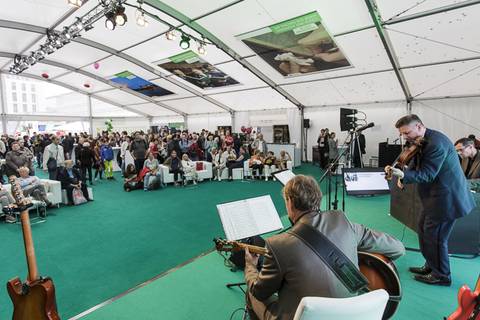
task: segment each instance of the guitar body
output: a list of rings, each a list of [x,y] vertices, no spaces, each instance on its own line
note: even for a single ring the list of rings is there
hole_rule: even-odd
[[[391,260],[383,256],[384,255],[362,252],[358,252],[359,264],[359,268],[362,274],[368,279],[369,283],[368,289],[372,290],[383,289],[387,291],[390,297],[388,302],[382,319],[390,319],[396,311],[400,302],[402,295],[402,290],[396,267]]]
[[[479,277],[476,284],[475,291],[472,291],[467,285],[463,285],[459,290],[458,295],[458,302],[459,306],[446,320],[480,320],[480,277]]]
[[[35,281],[29,284],[23,284],[18,277],[11,280],[7,283],[7,291],[13,303],[14,309],[12,319],[15,320],[60,320],[57,310],[55,295],[55,290],[53,282],[50,278],[43,278]]]

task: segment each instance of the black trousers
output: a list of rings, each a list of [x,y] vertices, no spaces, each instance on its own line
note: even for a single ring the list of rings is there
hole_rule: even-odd
[[[228,175],[229,178],[233,177],[233,169],[236,168],[243,168],[243,162],[239,161],[230,161],[228,163],[227,161]]]
[[[81,166],[81,171],[82,179],[85,183],[87,178],[87,172],[88,174],[88,179],[91,185],[92,183],[92,167],[91,165],[89,166]]]
[[[428,214],[422,213],[419,220],[418,233],[420,249],[426,261],[426,265],[432,269],[432,273],[436,276],[450,278],[450,269],[448,251],[448,240],[454,225],[455,220],[437,221],[430,218]]]
[[[258,176],[261,176],[263,172],[264,165],[262,164],[254,164],[250,167],[252,170],[252,174],[253,176],[254,172],[258,170]]]
[[[170,169],[169,172],[174,174],[174,181],[177,182],[178,180],[178,176],[180,173],[180,176],[183,181],[184,177],[184,173],[182,169],[178,168],[174,169]]]
[[[143,168],[145,160],[144,158],[142,159],[136,159],[134,160],[135,168],[137,173],[141,173],[140,172]]]
[[[73,204],[73,193],[74,187],[70,186],[69,186],[65,188],[67,195],[68,202],[69,204]],[[81,185],[81,190],[85,198],[85,199],[89,200],[88,192],[87,187],[83,182]]]

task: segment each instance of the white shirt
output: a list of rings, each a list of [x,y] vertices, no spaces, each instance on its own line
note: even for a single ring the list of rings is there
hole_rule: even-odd
[[[127,141],[123,141],[121,145],[121,151],[120,149],[121,154],[121,158],[124,159],[125,157],[126,152],[129,146],[129,143]]]

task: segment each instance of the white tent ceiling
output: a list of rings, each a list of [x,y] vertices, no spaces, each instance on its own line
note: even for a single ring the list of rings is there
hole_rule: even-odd
[[[427,1],[407,0],[402,1],[376,0],[385,36],[389,39],[394,64],[390,59],[379,32],[368,10],[367,1],[349,0],[327,1],[298,0],[294,2],[283,0],[212,0],[205,2],[186,0],[145,0],[144,8],[171,24],[193,35],[203,34],[208,40],[218,44],[207,46],[207,55],[201,57],[235,79],[239,84],[211,89],[201,89],[161,68],[155,62],[183,52],[177,41],[168,41],[163,35],[170,27],[148,16],[149,26],[143,29],[135,24],[135,9],[127,6],[128,23],[111,31],[104,28],[104,18],[95,23],[94,28],[24,72],[37,78],[47,72],[54,81],[76,89],[81,93],[92,94],[116,105],[127,106],[130,111],[149,116],[162,116],[287,108],[295,108],[297,103],[304,107],[443,97],[447,96],[480,95],[480,5],[480,1],[436,0]],[[313,11],[319,12],[323,22],[353,67],[293,77],[283,77],[239,39],[237,35],[271,25]],[[97,5],[98,0],[90,0],[77,10],[67,4],[66,0],[12,0],[3,2],[0,14],[0,67],[2,72],[8,72],[13,55],[32,51],[45,41],[47,28],[61,29]],[[169,95],[151,98],[117,86],[109,80],[111,76],[127,70],[174,93]],[[401,82],[395,71],[405,79],[403,86],[411,93],[411,97],[405,96]],[[109,109],[104,106],[98,114],[108,113]],[[127,0],[129,4],[137,5],[136,0]],[[92,65],[99,61],[99,69]],[[228,54],[219,48],[228,49]]]

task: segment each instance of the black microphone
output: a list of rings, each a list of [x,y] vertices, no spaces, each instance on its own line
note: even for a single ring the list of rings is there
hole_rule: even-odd
[[[371,123],[367,123],[369,124],[363,126],[356,129],[356,130],[354,131],[358,133],[363,131],[367,129],[375,126],[375,125],[372,121]]]

